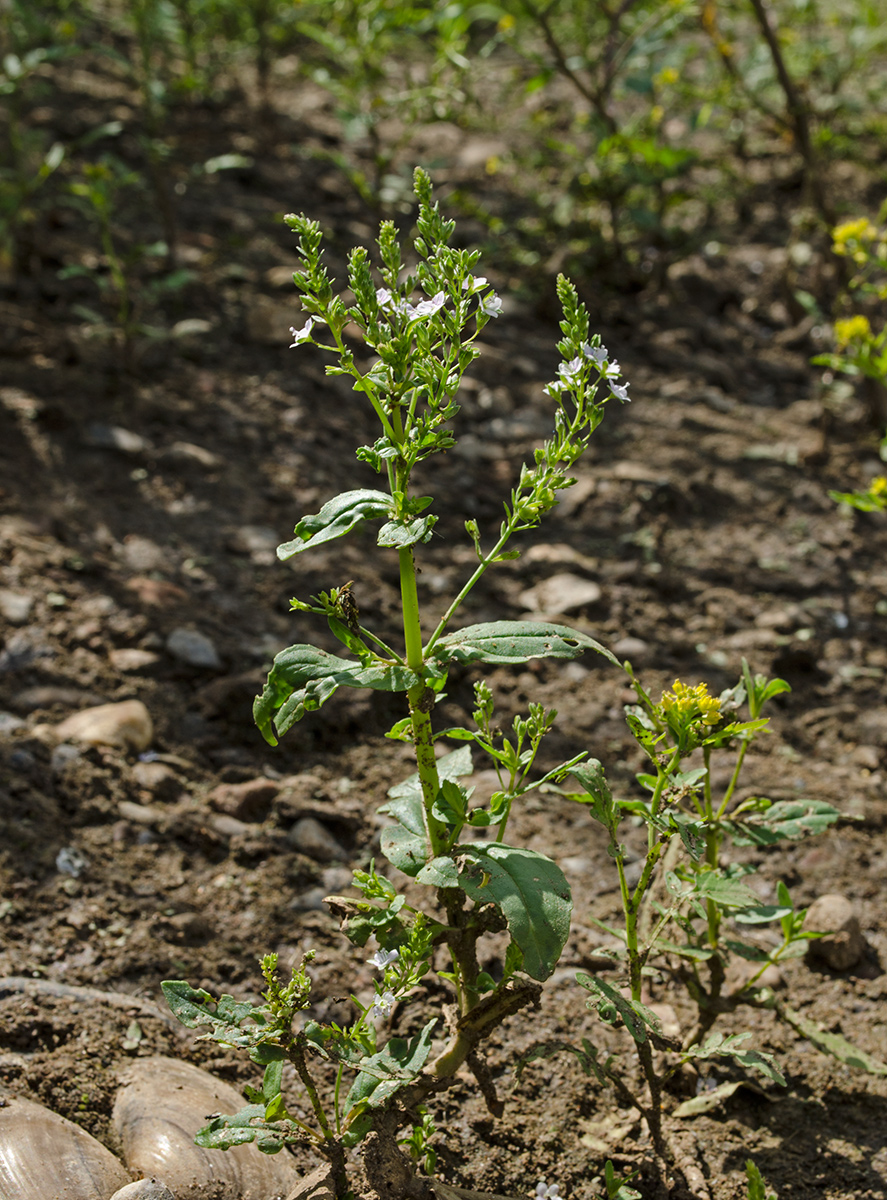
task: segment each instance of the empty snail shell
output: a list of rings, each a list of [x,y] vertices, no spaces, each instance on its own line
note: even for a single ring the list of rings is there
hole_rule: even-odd
[[[113,1193],[130,1182],[130,1176],[119,1161],[100,1143],[83,1129],[39,1104],[21,1098],[11,1098],[0,1107],[0,1196],[15,1197],[19,1200],[45,1200],[49,1196],[73,1200],[109,1200]]]
[[[112,1120],[122,1147],[123,1157],[132,1172],[164,1182],[179,1200],[283,1200],[298,1179],[285,1150],[273,1158],[263,1154],[252,1144],[238,1146],[226,1151],[206,1150],[193,1144],[194,1134],[206,1124],[207,1113],[237,1113],[246,1103],[235,1089],[198,1068],[172,1059],[158,1056],[135,1060],[123,1075],[124,1085],[116,1097]]]

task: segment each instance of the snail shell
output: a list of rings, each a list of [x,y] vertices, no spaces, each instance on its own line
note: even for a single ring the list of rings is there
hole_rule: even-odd
[[[235,1089],[194,1066],[173,1059],[160,1056],[136,1059],[123,1075],[125,1086],[117,1093],[112,1120],[122,1147],[123,1158],[133,1173],[163,1181],[179,1200],[282,1200],[298,1180],[285,1150],[273,1158],[263,1154],[252,1144],[238,1146],[226,1151],[206,1150],[193,1144],[194,1134],[206,1124],[206,1115],[215,1112],[237,1113],[246,1103]]]
[[[130,1182],[130,1176],[119,1161],[100,1143],[83,1129],[41,1105],[21,1098],[12,1098],[0,1107],[0,1196],[26,1200],[46,1200],[51,1197],[61,1200],[109,1200],[113,1193]]]

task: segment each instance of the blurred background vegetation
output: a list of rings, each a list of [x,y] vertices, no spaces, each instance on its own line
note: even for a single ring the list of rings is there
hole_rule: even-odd
[[[125,339],[159,320],[180,319],[199,264],[200,204],[187,203],[227,172],[260,187],[262,172],[284,153],[329,192],[331,179],[369,217],[409,214],[411,168],[424,165],[515,289],[564,269],[584,284],[628,294],[658,283],[675,259],[740,241],[763,223],[778,231],[796,268],[806,265],[812,244],[828,248],[830,228],[851,216],[877,214],[887,176],[887,25],[881,0],[503,0],[499,3],[364,0],[5,0],[0,5],[0,282],[13,289],[50,267],[66,282],[80,318],[114,323]],[[846,277],[833,256],[828,282],[787,288],[797,311],[830,310]],[[59,254],[58,229],[93,247],[90,253]]]

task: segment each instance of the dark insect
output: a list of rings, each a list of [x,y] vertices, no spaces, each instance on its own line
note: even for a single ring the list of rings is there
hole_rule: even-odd
[[[359,609],[351,591],[354,580],[348,582],[338,589],[336,600],[336,606],[344,623],[352,633],[359,634],[360,629],[359,622]]]

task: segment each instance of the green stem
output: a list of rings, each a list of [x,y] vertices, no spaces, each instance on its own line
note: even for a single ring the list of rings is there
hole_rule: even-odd
[[[734,770],[730,781],[721,804],[716,815],[718,820],[723,816],[736,788],[741,771],[745,755],[751,742],[745,740],[741,745]]]

